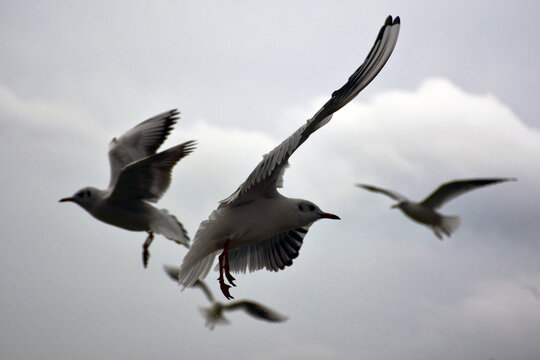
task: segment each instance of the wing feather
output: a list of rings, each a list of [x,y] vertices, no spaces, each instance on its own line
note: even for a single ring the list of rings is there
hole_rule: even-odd
[[[370,191],[383,194],[397,201],[407,201],[408,199],[404,196],[394,191],[378,187],[372,185],[362,184],[356,184],[356,186],[367,190]]]
[[[179,117],[179,113],[177,109],[173,109],[150,118],[140,123],[128,131],[118,138],[113,138],[109,145],[109,150],[108,154],[110,163],[111,175],[109,186],[111,189],[115,184],[120,172],[124,167],[133,162],[149,156],[155,154],[157,150],[166,139],[170,133]]]
[[[361,66],[351,75],[346,83],[339,89],[333,92],[332,96],[318,112],[288,138],[270,152],[266,154],[246,180],[232,195],[220,202],[220,206],[234,205],[250,201],[257,196],[273,197],[277,195],[277,187],[282,186],[284,169],[288,164],[288,159],[297,148],[315,131],[329,122],[333,114],[349,102],[373,80],[388,60],[395,46],[399,32],[400,24],[399,16],[393,20],[389,15],[380,31],[370,52]]]
[[[110,197],[111,201],[118,201],[137,198],[155,202],[164,194],[170,185],[172,169],[179,160],[192,152],[195,148],[195,141],[188,141],[161,152],[144,158],[131,163],[121,170]]]
[[[261,320],[265,320],[271,322],[281,322],[285,321],[289,318],[259,303],[253,301],[245,300],[239,301],[233,302],[224,306],[225,310],[231,311],[240,309],[245,311],[248,314],[253,317]]]
[[[292,265],[293,261],[298,255],[304,239],[310,225],[299,228],[275,235],[265,240],[229,251],[229,258],[230,270],[234,272],[246,272],[247,269],[251,272],[265,268],[270,271],[278,271]]]
[[[419,204],[435,209],[438,209],[443,205],[456,197],[466,192],[485,186],[508,181],[515,181],[515,178],[487,178],[485,179],[471,179],[457,180],[445,183],[440,186],[431,194]]]

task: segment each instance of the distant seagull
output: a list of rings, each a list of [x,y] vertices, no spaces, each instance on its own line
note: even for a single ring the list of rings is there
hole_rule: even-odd
[[[193,151],[195,147],[195,141],[189,141],[156,154],[157,150],[167,137],[178,119],[178,111],[174,109],[153,117],[139,124],[118,138],[113,138],[109,146],[109,157],[111,172],[111,177],[108,190],[102,190],[91,187],[86,187],[80,190],[71,197],[63,198],[60,202],[72,201],[76,203],[97,219],[109,224],[131,231],[145,231],[149,234],[143,246],[143,264],[145,268],[150,255],[148,249],[153,239],[155,233],[160,234],[177,243],[189,247],[189,238],[186,231],[181,223],[164,209],[158,209],[147,202],[157,202],[170,186],[172,169],[179,160]]]
[[[459,227],[461,221],[459,216],[445,216],[435,211],[447,202],[464,193],[481,187],[507,181],[515,181],[515,178],[492,178],[490,179],[475,179],[457,180],[443,184],[438,188],[434,192],[421,202],[414,202],[409,200],[404,196],[396,192],[370,185],[360,184],[355,185],[361,188],[386,195],[399,202],[391,206],[391,208],[398,208],[406,215],[413,220],[426,225],[431,228],[437,237],[442,241],[444,234],[450,237],[453,232]]]
[[[219,257],[220,287],[224,295],[230,300],[229,286],[224,281],[224,273],[231,285],[235,286],[230,270],[237,272],[254,271],[264,268],[270,271],[279,271],[292,264],[292,260],[297,257],[304,237],[312,223],[322,218],[339,219],[336,215],[324,212],[310,201],[284,197],[276,190],[283,185],[283,174],[290,156],[314,132],[329,122],[333,114],[348,103],[375,78],[390,56],[396,44],[400,26],[399,16],[394,21],[390,15],[378,35],[374,45],[363,64],[354,72],[345,85],[333,93],[331,99],[305,124],[263,158],[244,183],[229,197],[221,201],[217,209],[212,212],[208,220],[202,222],[195,236],[193,244],[184,258],[180,268],[179,281],[185,288],[193,285],[197,280],[205,278],[210,270],[217,254],[222,251]]]
[[[243,300],[231,302],[226,305],[216,301],[208,287],[203,281],[200,280],[195,282],[192,288],[197,287],[201,289],[211,304],[211,307],[200,307],[199,309],[201,314],[206,320],[205,326],[209,327],[212,331],[217,324],[230,324],[229,320],[222,314],[226,311],[242,310],[247,314],[256,319],[271,322],[284,322],[289,318],[259,303],[248,300]],[[164,270],[172,280],[178,283],[179,268],[175,266],[164,265]]]

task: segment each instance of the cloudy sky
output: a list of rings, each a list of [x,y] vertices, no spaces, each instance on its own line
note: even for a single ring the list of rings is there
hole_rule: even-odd
[[[0,2],[0,139],[3,145],[0,202],[2,233],[0,257],[0,359],[216,359],[486,359],[534,360],[540,358],[540,240],[538,236],[540,205],[540,142],[539,91],[540,34],[535,17],[540,9],[538,2],[451,1],[425,2],[399,1],[285,1],[189,2],[9,1]],[[257,300],[290,317],[286,324],[256,322],[240,313],[228,314],[231,324],[208,332],[197,309],[207,303],[199,290],[181,290],[163,274],[162,264],[180,264],[186,249],[159,236],[152,244],[149,268],[141,267],[141,246],[147,234],[130,232],[98,222],[74,204],[60,204],[57,200],[87,185],[105,188],[109,174],[106,152],[109,140],[152,115],[177,107],[183,116],[163,148],[196,138],[199,148],[176,166],[171,187],[159,204],[177,216],[193,236],[200,222],[244,180],[263,155],[298,128],[364,60],[386,15],[400,16],[403,24],[394,54],[375,80],[295,153],[285,177],[284,195],[310,199],[327,211],[338,214],[343,220],[314,223],[293,266],[279,273],[259,272],[238,276],[234,297]],[[396,210],[390,210],[391,199],[353,187],[357,181],[387,187],[419,200],[443,182],[454,178],[512,176],[520,181],[492,186],[465,195],[444,206],[442,213],[462,215],[462,224],[452,238],[440,243],[429,229],[411,222]],[[219,298],[216,275],[210,273],[209,284]]]

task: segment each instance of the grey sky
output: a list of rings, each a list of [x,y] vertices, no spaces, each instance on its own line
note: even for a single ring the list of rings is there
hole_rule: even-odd
[[[540,244],[538,237],[540,141],[537,86],[539,77],[540,37],[534,18],[540,7],[536,2],[329,2],[236,2],[232,5],[166,2],[5,2],[0,3],[0,39],[2,46],[0,77],[0,138],[3,143],[0,206],[3,232],[0,255],[0,357],[8,359],[130,358],[341,359],[537,359],[540,355],[540,302],[529,289],[540,288]],[[207,305],[204,296],[194,289],[182,292],[162,273],[162,263],[179,264],[186,250],[159,236],[152,245],[149,269],[142,268],[140,253],[146,234],[129,232],[100,223],[74,205],[56,202],[86,185],[104,187],[108,181],[107,146],[110,139],[155,114],[178,106],[183,116],[163,148],[196,138],[199,148],[175,167],[172,186],[158,205],[178,216],[193,237],[199,223],[246,178],[261,156],[299,127],[362,62],[387,14],[402,17],[402,28],[394,54],[376,79],[293,155],[282,193],[309,199],[344,219],[339,222],[319,222],[312,227],[293,266],[279,273],[260,272],[239,276],[233,296],[259,301],[290,317],[285,324],[266,324],[238,314],[230,314],[231,325],[208,332],[196,307]],[[391,200],[353,187],[356,181],[377,184],[419,199],[448,179],[484,176],[516,176],[520,181],[477,190],[447,204],[441,212],[462,215],[462,225],[452,238],[440,243],[429,229],[414,224],[391,207]],[[216,273],[208,275],[209,285],[217,291]]]

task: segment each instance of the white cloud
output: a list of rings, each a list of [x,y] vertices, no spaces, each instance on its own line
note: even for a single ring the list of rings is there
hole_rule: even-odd
[[[251,352],[277,353],[285,359],[305,358],[321,351],[329,357],[350,358],[409,359],[499,357],[499,352],[521,359],[538,352],[538,301],[521,286],[540,286],[536,221],[539,171],[534,160],[540,157],[539,130],[525,126],[507,107],[491,95],[468,94],[445,79],[430,79],[413,91],[395,90],[377,95],[367,104],[357,100],[338,113],[330,123],[312,136],[291,158],[292,165],[285,175],[285,195],[315,200],[323,209],[338,213],[344,220],[320,222],[312,227],[294,267],[282,272],[240,275],[234,295],[260,301],[290,317],[289,322],[278,326],[252,325],[248,318],[232,317],[233,325],[219,331],[219,343],[231,354],[245,354],[245,341],[252,341]],[[160,269],[160,262],[179,263],[184,251],[160,238],[153,244],[150,268],[143,272],[139,256],[144,236],[102,225],[77,208],[58,205],[56,199],[95,181],[105,185],[108,172],[106,145],[113,133],[99,127],[89,131],[95,120],[76,109],[63,110],[65,106],[21,99],[4,89],[8,97],[0,102],[0,117],[8,120],[11,137],[0,137],[25,157],[20,159],[2,152],[2,162],[6,168],[19,168],[0,184],[11,191],[3,196],[2,216],[7,219],[0,272],[11,275],[1,283],[9,297],[3,318],[15,332],[45,339],[38,331],[49,325],[62,336],[62,342],[81,343],[73,334],[75,323],[62,321],[55,330],[54,320],[73,313],[98,345],[111,346],[112,340],[100,332],[101,324],[110,324],[113,312],[115,324],[133,324],[133,314],[138,314],[144,326],[131,326],[113,344],[125,350],[117,355],[136,356],[146,346],[176,344],[181,333],[183,342],[203,347],[200,352],[212,358],[217,334],[208,335],[197,312],[201,297],[177,291]],[[195,138],[199,148],[175,167],[172,186],[160,203],[183,221],[192,235],[202,220],[246,178],[263,155],[283,140],[259,132],[231,129],[208,120],[185,119],[179,123],[164,147]],[[360,181],[386,186],[420,199],[441,182],[455,178],[474,176],[518,176],[519,182],[499,185],[469,193],[448,205],[448,212],[464,215],[463,225],[450,240],[439,242],[430,231],[389,210],[390,200],[355,188],[353,184]],[[315,102],[286,112],[276,126],[286,137],[316,110]],[[79,141],[64,143],[57,140],[43,150],[37,137],[58,132],[75,135]],[[295,338],[278,352],[276,343],[254,338],[251,326],[268,338]],[[22,304],[27,314],[24,321],[17,321],[17,304]],[[27,274],[30,264],[39,264],[39,273]],[[140,344],[130,348],[130,338],[140,339]],[[108,314],[96,311],[106,302]],[[293,113],[305,114],[297,120],[290,118]],[[26,129],[32,129],[37,136],[26,136]],[[160,338],[146,337],[148,333],[160,333]],[[73,345],[71,356],[82,350]],[[52,120],[33,124],[36,118]],[[34,313],[37,326],[28,321]],[[6,354],[18,354],[12,346]],[[103,350],[96,349],[88,354],[101,354]],[[207,279],[216,288],[212,275]],[[160,331],[166,323],[167,333]]]

